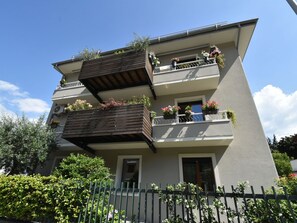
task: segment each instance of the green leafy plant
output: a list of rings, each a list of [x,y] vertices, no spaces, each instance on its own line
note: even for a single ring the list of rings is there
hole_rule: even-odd
[[[144,36],[140,36],[134,33],[134,40],[133,40],[129,43],[127,45],[129,48],[137,52],[145,51],[148,48],[150,40],[149,41],[149,37]]]
[[[46,160],[49,154],[55,147],[55,138],[56,136],[52,129],[47,125],[45,123],[44,116],[39,117],[37,121],[31,121],[24,116],[15,118],[10,116],[1,116],[0,121],[0,166],[6,174],[14,175],[12,174],[30,174],[34,173],[38,165],[42,165]]]
[[[79,54],[73,57],[76,59],[81,59],[85,61],[87,61],[100,58],[101,55],[99,54],[101,53],[100,50],[90,49],[86,48],[84,49],[80,52],[79,53]]]
[[[118,50],[113,53],[116,55],[124,54],[125,52],[125,50]]]
[[[48,221],[61,223],[72,222],[76,221],[81,210],[89,194],[89,185],[85,185],[72,179],[63,180],[53,176],[46,177],[38,175],[30,176],[19,175],[7,176],[0,175],[0,194],[1,198],[0,203],[0,217],[26,221],[38,221],[43,222]]]
[[[78,99],[72,104],[68,104],[66,108],[65,107],[65,111],[73,111],[84,110],[91,109],[93,106],[85,100]]]
[[[155,111],[151,111],[150,114],[151,119],[154,119],[156,116],[157,115]]]
[[[231,120],[232,124],[235,125],[236,123],[236,115],[234,111],[230,109],[229,108],[226,112],[227,116],[227,118]]]
[[[151,103],[150,98],[145,95],[140,96],[142,97],[135,97],[135,96],[125,102],[128,104],[144,104],[145,106],[145,107],[149,108],[151,107]]]
[[[185,107],[185,112],[186,116],[191,116],[192,114],[192,106],[189,105]]]
[[[67,82],[65,77],[64,75],[60,81],[60,86],[63,87],[64,87]]]
[[[75,179],[81,181],[85,181],[89,182],[97,180],[101,182],[110,183],[111,181],[111,176],[109,168],[105,167],[105,164],[103,159],[99,157],[89,157],[85,155],[81,154],[72,154],[62,160],[59,165],[54,171],[53,175],[65,179]]]
[[[290,163],[290,158],[286,153],[282,153],[275,151],[271,153],[273,154],[272,155],[275,163],[275,165],[279,176],[287,176],[292,173],[292,167]]]

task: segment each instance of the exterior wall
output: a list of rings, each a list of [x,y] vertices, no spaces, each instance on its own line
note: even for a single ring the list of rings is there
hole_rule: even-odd
[[[180,181],[179,174],[179,154],[214,154],[216,159],[218,174],[216,174],[217,184],[228,186],[235,185],[239,181],[248,180],[256,189],[260,186],[268,187],[273,184],[277,174],[274,164],[260,121],[243,69],[241,59],[233,43],[218,46],[224,54],[226,59],[225,64],[225,68],[220,71],[220,80],[219,85],[216,90],[199,91],[199,87],[195,92],[157,97],[156,101],[152,100],[153,103],[152,110],[156,111],[158,116],[162,114],[160,108],[169,105],[174,105],[176,98],[182,98],[189,97],[200,96],[205,100],[214,100],[218,102],[220,106],[220,110],[224,110],[230,108],[235,111],[237,118],[237,123],[233,129],[234,139],[229,146],[222,146],[181,148],[157,148],[157,153],[152,153],[150,149],[110,150],[103,150],[97,151],[97,155],[102,156],[106,162],[106,165],[111,168],[112,174],[116,173],[118,155],[142,155],[142,173],[141,182],[144,184],[156,183],[167,184],[175,184]],[[55,156],[63,156],[68,154],[72,150],[68,148],[68,152],[57,151],[51,155],[50,161],[41,173],[49,174]]]

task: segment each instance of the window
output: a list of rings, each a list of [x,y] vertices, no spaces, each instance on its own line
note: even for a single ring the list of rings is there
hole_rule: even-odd
[[[180,177],[182,182],[191,183],[197,185],[206,191],[214,191],[216,187],[216,182],[219,183],[218,176],[218,174],[214,175],[217,171],[214,167],[216,167],[214,154],[201,154],[193,155],[188,154],[184,155],[180,155]]]
[[[140,179],[141,173],[141,156],[119,156],[118,159],[116,179],[116,186],[119,187],[122,185],[126,188],[127,187],[132,188],[134,183],[135,187],[139,187],[140,182],[141,178]]]
[[[179,107],[181,108],[178,113],[179,114],[185,114],[185,109],[187,106],[191,106],[192,108],[192,112],[195,113],[200,113],[202,114],[196,115],[192,115],[190,118],[185,116],[181,116],[179,119],[179,122],[198,121],[203,121],[204,119],[204,117],[202,113],[202,105],[205,100],[205,97],[203,96],[197,96],[193,97],[181,98],[175,99],[175,105],[181,106]]]

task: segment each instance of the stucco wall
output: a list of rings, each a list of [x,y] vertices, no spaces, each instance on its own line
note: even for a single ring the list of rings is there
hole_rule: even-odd
[[[225,64],[225,68],[220,71],[220,80],[219,85],[216,90],[201,91],[197,88],[195,92],[158,97],[153,103],[152,110],[156,111],[158,115],[162,115],[160,108],[175,103],[175,98],[180,98],[197,96],[201,96],[207,100],[214,100],[218,102],[222,111],[229,108],[235,111],[237,118],[237,123],[233,129],[234,139],[228,147],[218,147],[214,146],[210,147],[174,148],[157,148],[157,153],[153,153],[148,149],[118,150],[105,150],[97,151],[97,154],[104,158],[107,166],[111,168],[112,173],[116,173],[117,160],[119,155],[142,155],[142,183],[152,183],[152,182],[165,184],[170,183],[177,183],[180,181],[179,176],[178,154],[188,154],[211,153],[215,154],[217,164],[219,183],[228,187],[232,184],[237,184],[238,181],[247,180],[259,190],[262,185],[266,187],[273,184],[277,174],[272,158],[260,121],[242,66],[241,59],[232,42],[224,45],[219,46],[226,58]],[[52,154],[51,160],[44,169],[43,173],[48,174],[52,164],[54,156],[59,156],[68,154],[68,152],[61,152],[57,151],[56,155]]]

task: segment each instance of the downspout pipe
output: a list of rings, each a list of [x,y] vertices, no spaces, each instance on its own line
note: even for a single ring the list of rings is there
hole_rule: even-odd
[[[287,0],[288,3],[291,7],[297,16],[297,4],[295,0]]]

